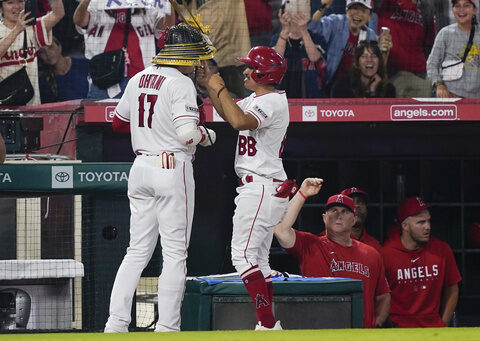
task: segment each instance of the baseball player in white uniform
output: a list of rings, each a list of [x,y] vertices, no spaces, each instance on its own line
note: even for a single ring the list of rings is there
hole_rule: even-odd
[[[187,248],[189,244],[194,208],[194,183],[192,162],[197,143],[207,147],[215,142],[215,132],[197,125],[199,118],[195,87],[192,81],[186,74],[193,72],[195,66],[200,66],[200,59],[212,58],[216,49],[207,43],[197,29],[188,25],[180,24],[168,29],[165,46],[152,61],[154,65],[135,75],[129,82],[123,95],[116,108],[113,126],[115,131],[124,131],[130,127],[133,150],[137,155],[129,174],[128,191],[131,212],[130,229],[130,243],[122,263],[117,273],[111,295],[110,314],[104,332],[127,332],[130,323],[132,299],[142,272],[153,254],[159,234],[162,248],[163,265],[158,284],[158,304],[160,312],[155,331],[180,331],[180,311],[185,289]]]
[[[276,191],[287,178],[282,162],[281,156],[289,122],[288,102],[284,91],[275,91],[275,85],[280,83],[286,70],[286,61],[275,50],[264,46],[258,46],[251,49],[246,58],[237,58],[246,65],[245,76],[245,87],[255,92],[236,104],[226,90],[223,79],[217,74],[212,74],[205,68],[199,71],[199,82],[208,89],[210,99],[220,116],[231,124],[234,129],[239,130],[235,161],[235,170],[239,178],[238,195],[235,200],[236,207],[233,219],[232,252],[232,262],[243,281],[247,290],[255,305],[257,316],[257,330],[281,329],[280,321],[275,320],[272,309],[273,288],[269,263],[269,252],[273,236],[273,227],[284,217],[288,204],[288,196]]]

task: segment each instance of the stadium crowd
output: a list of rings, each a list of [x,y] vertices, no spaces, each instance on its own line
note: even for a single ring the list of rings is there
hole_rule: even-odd
[[[248,0],[236,2],[220,0],[198,1],[187,1],[193,12],[201,15],[204,23],[212,26],[211,38],[214,45],[219,47],[215,62],[233,97],[241,98],[248,94],[243,87],[242,67],[234,61],[236,56],[245,55],[251,47],[261,45],[273,47],[287,59],[288,71],[278,88],[285,89],[289,98],[449,97],[480,98],[480,36],[476,17],[478,13],[478,0],[439,0],[435,2],[423,0],[314,0],[307,1],[283,0]],[[24,0],[1,0],[0,5],[3,37],[0,41],[0,82],[13,75],[24,66],[22,50],[23,32],[27,32],[27,46],[26,71],[33,86],[33,97],[23,104],[39,104],[87,97],[93,99],[120,98],[129,79],[149,65],[151,59],[160,48],[157,43],[163,29],[181,20],[165,0],[163,9],[102,9],[102,0],[82,0],[68,5],[56,0],[38,2],[36,20],[26,13]],[[119,75],[108,74],[100,81],[97,72],[101,62],[111,64],[115,54],[122,49],[126,51],[120,55],[124,68]],[[58,54],[58,58],[47,60],[46,55]],[[76,85],[73,89],[63,86],[68,83]]]

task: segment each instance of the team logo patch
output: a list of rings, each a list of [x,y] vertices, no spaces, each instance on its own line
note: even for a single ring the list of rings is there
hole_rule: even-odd
[[[267,118],[268,117],[266,113],[257,105],[256,104],[253,108],[255,111],[265,118]]]
[[[344,195],[338,195],[337,198],[336,202],[339,203],[344,203],[343,196]]]
[[[199,111],[199,109],[195,107],[190,107],[192,106],[185,105],[185,109],[187,112],[191,112],[198,113]]]
[[[427,205],[425,203],[420,197],[416,197],[416,199],[418,203],[418,205],[422,207]]]
[[[257,294],[255,298],[255,301],[256,309],[258,309],[262,306],[268,307],[269,303],[262,294]]]

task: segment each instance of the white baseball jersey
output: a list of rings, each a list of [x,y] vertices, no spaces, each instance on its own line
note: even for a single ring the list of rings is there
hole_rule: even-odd
[[[36,25],[32,26],[26,26],[27,34],[27,63],[26,70],[34,89],[34,96],[26,105],[33,105],[40,104],[40,93],[38,83],[38,68],[36,56],[39,48],[48,45],[52,44],[52,32],[47,30],[44,23],[45,16],[38,19]],[[24,34],[22,31],[16,38],[5,54],[0,58],[0,81],[11,75],[23,66],[23,54]],[[7,36],[12,31],[4,25],[3,22],[0,22],[0,40]]]
[[[111,16],[104,10],[96,10],[89,7],[90,19],[88,26],[84,29],[78,26],[76,26],[78,32],[84,35],[85,45],[85,58],[90,59],[94,56],[104,52],[122,48],[123,45],[126,16],[125,10],[118,10],[119,15]],[[165,16],[164,12],[157,9],[145,9],[145,15],[141,14],[132,15],[131,20],[131,26],[134,30],[129,32],[127,50],[131,64],[129,72],[130,77],[150,65],[150,61],[156,55],[155,42],[155,28],[159,19]]]
[[[258,122],[258,127],[254,130],[248,130],[240,131],[238,136],[235,161],[235,171],[240,178],[245,175],[254,174],[268,178],[273,178],[282,180],[286,179],[286,174],[283,168],[281,156],[289,123],[289,116],[288,101],[284,91],[278,91],[257,96],[255,93],[237,103],[240,108],[246,113],[250,114],[256,118]]]
[[[178,138],[175,128],[189,121],[199,122],[199,114],[196,99],[196,91],[192,80],[173,67],[163,67],[151,66],[130,79],[124,94],[118,104],[115,113],[119,119],[130,123],[132,145],[134,152],[145,154],[159,154],[164,151],[193,155],[197,147],[184,145]]]

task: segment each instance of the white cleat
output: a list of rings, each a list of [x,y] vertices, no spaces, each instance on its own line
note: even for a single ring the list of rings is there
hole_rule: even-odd
[[[255,328],[255,331],[261,331],[278,330],[283,330],[283,329],[280,323],[280,320],[278,320],[272,328],[269,328],[262,326],[261,321],[259,321]]]
[[[104,332],[105,333],[126,333],[128,332],[128,328],[123,330],[116,330],[112,328],[108,327],[105,327]]]

